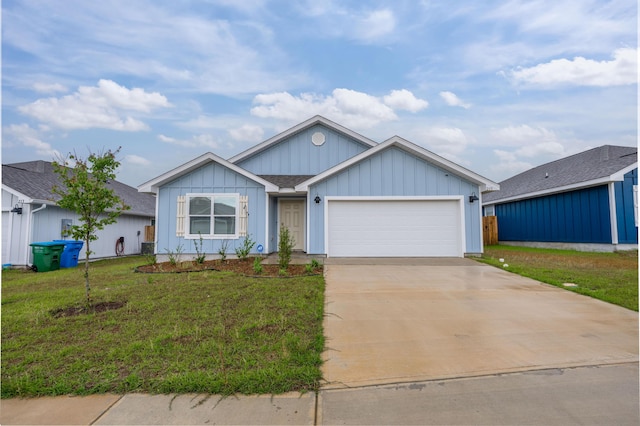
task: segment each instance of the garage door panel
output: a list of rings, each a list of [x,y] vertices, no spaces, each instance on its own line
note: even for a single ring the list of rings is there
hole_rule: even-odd
[[[328,207],[328,255],[339,257],[357,257],[460,256],[462,249],[461,223],[459,202],[455,200],[376,200],[370,201],[330,200]]]

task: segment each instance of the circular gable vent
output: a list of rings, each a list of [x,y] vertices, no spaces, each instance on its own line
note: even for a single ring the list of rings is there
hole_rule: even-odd
[[[320,132],[316,132],[312,135],[311,139],[313,144],[317,146],[320,146],[324,144],[326,139],[326,138],[324,134]]]

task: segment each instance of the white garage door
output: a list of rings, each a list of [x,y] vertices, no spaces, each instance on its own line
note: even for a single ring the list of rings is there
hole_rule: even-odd
[[[459,200],[400,200],[387,199],[383,200],[328,200],[327,239],[327,255],[331,257],[463,257],[463,237],[460,204]]]

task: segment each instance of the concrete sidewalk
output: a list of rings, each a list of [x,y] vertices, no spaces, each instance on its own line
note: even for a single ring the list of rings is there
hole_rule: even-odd
[[[225,398],[215,395],[100,395],[84,397],[50,397],[31,399],[10,399],[0,401],[0,424],[5,425],[147,425],[158,424],[167,425],[258,424],[262,425],[365,424],[447,424],[451,425],[484,424],[502,425],[521,424],[569,425],[573,424],[636,425],[640,423],[638,408],[638,363],[561,369],[548,369],[482,377],[383,385],[350,389],[321,390],[318,395],[293,393],[274,396],[234,396]]]

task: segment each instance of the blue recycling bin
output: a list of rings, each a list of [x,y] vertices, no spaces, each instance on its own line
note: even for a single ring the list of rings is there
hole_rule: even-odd
[[[83,246],[83,241],[67,240],[54,240],[54,243],[59,243],[64,244],[64,249],[61,256],[60,261],[60,268],[66,268],[77,267],[78,261],[79,253]]]

